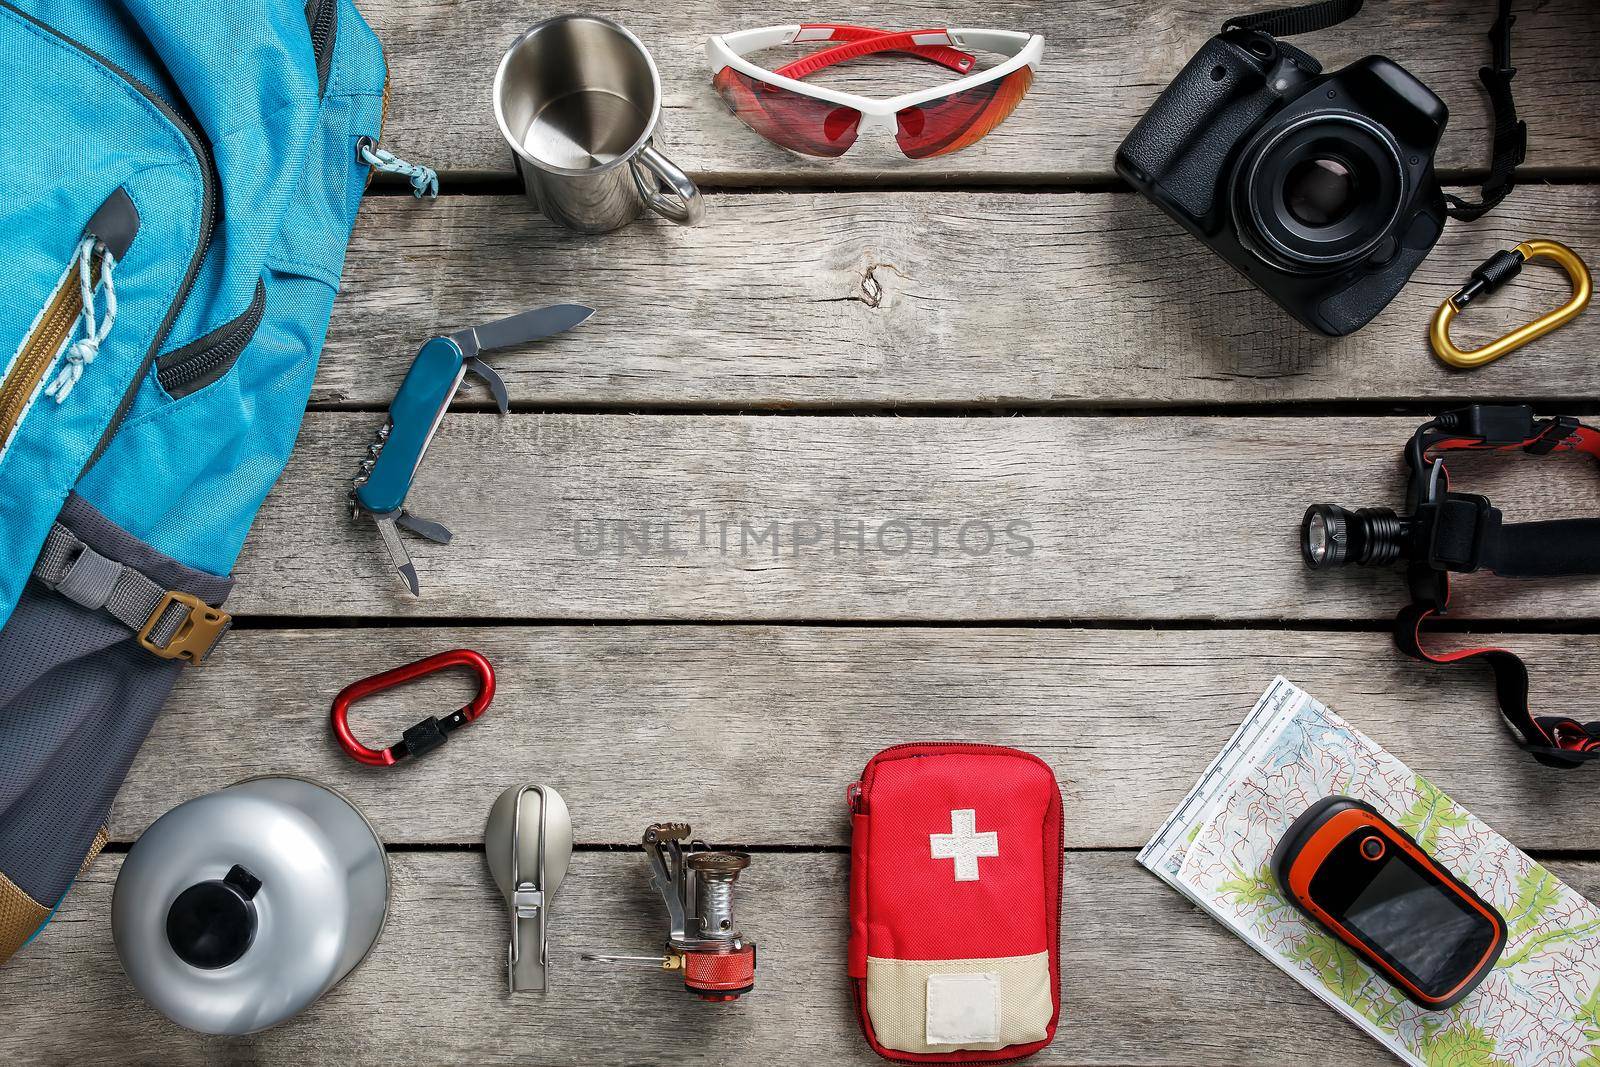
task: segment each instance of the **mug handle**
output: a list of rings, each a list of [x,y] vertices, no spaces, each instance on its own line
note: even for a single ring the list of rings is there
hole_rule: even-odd
[[[704,203],[698,187],[684,172],[651,145],[646,145],[629,165],[640,194],[650,208],[668,220],[681,225],[698,225],[704,219]],[[664,193],[660,186],[664,184],[668,192]]]

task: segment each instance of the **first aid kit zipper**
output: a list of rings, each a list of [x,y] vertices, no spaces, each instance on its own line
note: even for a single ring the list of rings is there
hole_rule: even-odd
[[[138,388],[167,337],[193,286],[214,234],[217,218],[216,206],[219,181],[209,144],[181,112],[123,69],[87,47],[20,9],[9,0],[0,0],[1,6],[106,68],[143,97],[183,136],[196,160],[202,181],[200,235],[180,285],[148,348],[147,352],[84,469],[91,467],[104,451],[132,404]]]
[[[1008,754],[1016,751],[1005,746],[960,742],[913,742],[894,745],[880,751],[873,759],[873,763],[891,753],[908,749],[953,748],[977,753]],[[865,814],[866,809],[863,792],[865,781],[865,777],[847,786],[846,799],[851,814]]]

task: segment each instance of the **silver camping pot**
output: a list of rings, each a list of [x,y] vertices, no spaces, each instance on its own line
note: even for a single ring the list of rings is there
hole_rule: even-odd
[[[191,800],[162,815],[130,849],[117,880],[112,901],[113,938],[124,969],[144,999],[178,1024],[208,1034],[242,1035],[269,1027],[301,1012],[356,967],[376,941],[386,916],[389,876],[382,842],[361,813],[336,791],[295,777],[258,777]]]
[[[499,128],[512,148],[529,199],[551,220],[581,233],[604,233],[627,224],[649,209],[676,223],[692,225],[703,220],[703,201],[694,182],[654,146],[661,112],[661,84],[655,63],[638,38],[619,24],[595,15],[563,15],[535,24],[514,42],[500,63],[494,82],[494,109]]]

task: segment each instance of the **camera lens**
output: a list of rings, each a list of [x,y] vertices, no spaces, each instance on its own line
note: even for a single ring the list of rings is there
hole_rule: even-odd
[[[1327,227],[1345,219],[1356,204],[1358,191],[1355,174],[1351,167],[1339,159],[1330,157],[1310,157],[1292,165],[1285,179],[1284,198],[1291,216],[1307,227]]]
[[[1345,112],[1314,112],[1279,125],[1267,124],[1243,150],[1231,179],[1235,220],[1241,239],[1255,253],[1274,267],[1299,274],[1312,274],[1341,268],[1370,254],[1397,224],[1406,195],[1406,180],[1396,142],[1388,132],[1365,117]]]
[[[1366,508],[1354,511],[1330,504],[1317,504],[1307,509],[1301,525],[1301,544],[1304,561],[1309,568],[1321,570],[1353,564],[1378,565],[1389,563],[1401,557],[1405,549],[1410,524],[1388,508]]]

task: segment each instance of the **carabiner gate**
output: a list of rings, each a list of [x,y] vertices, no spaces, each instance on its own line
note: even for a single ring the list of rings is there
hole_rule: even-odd
[[[1522,242],[1513,249],[1497,252],[1475,270],[1466,286],[1439,306],[1430,324],[1429,338],[1436,356],[1450,365],[1469,369],[1485,365],[1564,325],[1584,310],[1592,296],[1592,280],[1586,264],[1572,249],[1558,242],[1540,239]],[[1524,264],[1535,259],[1552,260],[1566,272],[1573,288],[1572,297],[1560,307],[1478,349],[1462,350],[1453,343],[1449,335],[1450,326],[1461,311],[1479,297],[1495,291],[1520,272]]]
[[[358,681],[344,688],[334,699],[330,713],[332,726],[338,743],[351,758],[368,766],[391,766],[409,756],[420,756],[443,744],[453,731],[476,720],[487,710],[496,690],[493,667],[485,657],[469,649],[457,649],[435,655]],[[370,749],[354,737],[348,722],[349,706],[376,693],[450,667],[468,667],[478,675],[479,691],[470,703],[442,719],[431,715],[404,732],[401,740],[381,750]]]

